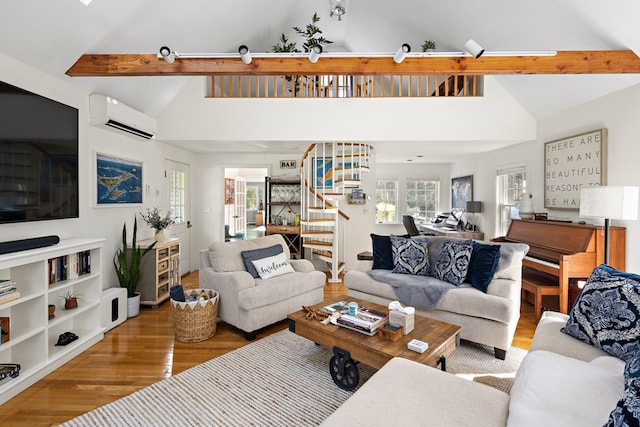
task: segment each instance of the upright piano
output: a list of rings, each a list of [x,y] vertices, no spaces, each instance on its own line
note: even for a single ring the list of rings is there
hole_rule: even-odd
[[[568,313],[569,289],[570,280],[588,278],[594,268],[604,262],[604,226],[544,220],[512,220],[507,235],[493,240],[498,241],[525,243],[531,247],[523,262],[523,289],[535,294],[536,319],[539,319],[541,312],[542,295],[558,295],[559,310],[564,313]],[[620,270],[625,270],[626,228],[611,226],[609,234],[609,265]]]

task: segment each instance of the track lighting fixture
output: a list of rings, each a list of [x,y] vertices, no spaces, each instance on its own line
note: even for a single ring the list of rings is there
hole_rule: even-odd
[[[252,61],[252,57],[248,47],[245,45],[241,45],[238,49],[242,62],[246,64],[250,64]]]
[[[409,44],[405,43],[398,49],[394,56],[394,62],[399,64],[400,63],[405,59],[407,55],[411,50],[411,48]]]
[[[175,51],[171,51],[167,46],[162,46],[159,51],[158,57],[164,59],[167,63],[172,64],[174,63],[177,56],[178,56],[176,52]]]
[[[478,58],[483,55],[484,51],[484,48],[483,48],[476,42],[472,39],[469,39],[465,44],[464,46],[466,51],[472,56],[477,59]]]
[[[319,57],[323,50],[322,46],[320,45],[316,45],[311,48],[311,49],[309,53],[309,57],[308,58],[311,63],[315,63],[318,61]]]
[[[342,17],[346,12],[346,0],[330,0],[330,17],[337,16],[339,22],[340,20],[341,22]]]

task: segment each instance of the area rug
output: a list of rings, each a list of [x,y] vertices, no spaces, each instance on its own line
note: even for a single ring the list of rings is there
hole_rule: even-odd
[[[287,330],[283,330],[161,381],[64,423],[64,427],[110,426],[317,426],[343,403],[353,392],[341,390],[333,382],[328,371],[328,365],[332,352]],[[495,359],[490,348],[464,342],[447,360],[447,370],[506,390],[510,389],[510,381],[527,351],[515,348],[508,350],[506,362]],[[360,363],[360,386],[376,371],[372,368]]]

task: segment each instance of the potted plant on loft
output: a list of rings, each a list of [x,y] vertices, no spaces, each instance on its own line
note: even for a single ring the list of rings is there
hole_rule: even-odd
[[[159,207],[156,206],[151,209],[147,207],[147,211],[146,215],[141,212],[140,214],[142,218],[149,226],[155,230],[154,239],[158,242],[164,242],[167,238],[165,231],[169,226],[175,223],[175,218],[173,218],[170,211],[166,212],[166,214],[162,215]]]
[[[304,52],[309,53],[315,47],[333,43],[333,41],[327,40],[322,34],[322,30],[316,25],[321,18],[315,12],[308,24],[303,29],[299,27],[293,27],[293,30],[300,36],[304,38],[303,46]],[[295,41],[290,42],[286,35],[282,33],[278,42],[272,47],[272,51],[276,53],[282,53],[286,52],[299,53],[301,52]],[[289,91],[293,93],[294,97],[299,94],[302,76],[296,75],[294,76],[286,76],[285,80],[290,84]],[[315,81],[316,86],[320,85],[318,77]]]
[[[423,44],[421,45],[422,51],[423,52],[432,52],[436,50],[436,44],[434,41],[430,40],[425,40]]]
[[[119,282],[120,286],[127,289],[128,304],[127,317],[134,317],[139,314],[140,300],[140,293],[136,291],[141,275],[141,271],[140,264],[142,259],[147,253],[153,249],[157,242],[155,242],[143,249],[137,245],[137,220],[134,216],[134,222],[132,240],[130,248],[127,243],[127,238],[126,223],[124,224],[122,234],[122,245],[115,253],[113,262]]]

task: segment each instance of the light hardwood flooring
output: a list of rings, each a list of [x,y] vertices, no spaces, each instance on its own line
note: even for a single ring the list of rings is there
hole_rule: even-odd
[[[53,426],[184,370],[247,344],[243,333],[228,325],[219,323],[214,338],[198,343],[179,343],[174,340],[169,302],[165,302],[156,309],[142,308],[139,316],[130,319],[105,334],[105,338],[100,342],[4,404],[0,408],[0,426]],[[523,303],[521,318],[516,331],[514,345],[528,350],[536,326],[532,305]],[[325,288],[325,298],[344,296],[347,290],[343,285],[328,283]],[[258,332],[258,339],[286,328],[286,320]],[[198,287],[198,272],[182,277],[183,286],[188,289]]]

